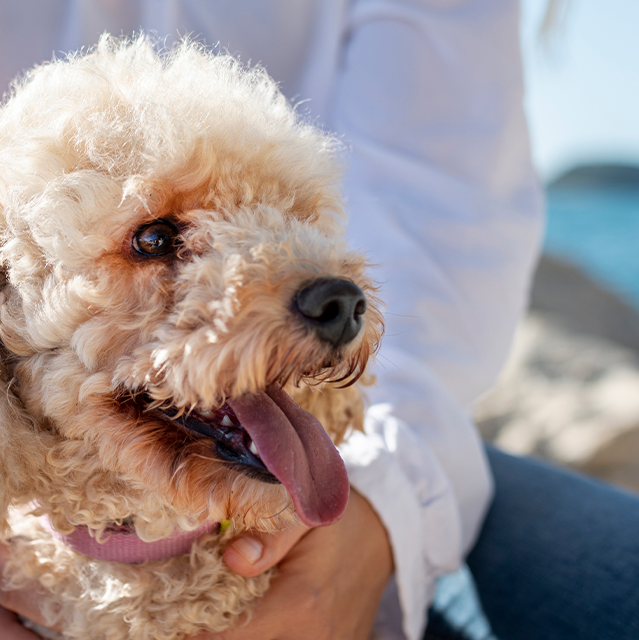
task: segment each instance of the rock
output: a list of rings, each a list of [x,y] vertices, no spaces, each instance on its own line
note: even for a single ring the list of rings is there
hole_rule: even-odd
[[[581,189],[585,188],[598,189],[604,188],[608,189],[617,187],[628,188],[639,188],[639,167],[625,164],[607,164],[580,165],[562,174],[548,185],[548,189],[561,188]]]
[[[535,455],[591,473],[639,492],[639,314],[612,294],[593,282],[576,268],[544,257],[536,274],[530,313],[519,328],[510,358],[495,389],[478,403],[476,415],[482,436],[504,449],[513,453]]]
[[[592,280],[578,268],[555,258],[544,256],[540,261],[536,271],[531,292],[531,310],[541,313],[550,320],[566,329],[571,334],[584,334],[606,339],[631,349],[639,354],[639,313],[615,294]]]

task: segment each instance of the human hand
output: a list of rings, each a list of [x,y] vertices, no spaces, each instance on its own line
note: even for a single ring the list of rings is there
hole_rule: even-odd
[[[204,633],[191,640],[365,640],[369,638],[379,601],[393,569],[392,555],[386,530],[367,500],[352,489],[348,506],[342,519],[334,525],[311,530],[301,527],[274,535],[256,534],[240,536],[227,549],[224,555],[225,562],[234,572],[248,577],[259,574],[279,562],[278,572],[268,592],[256,605],[250,622],[221,633]]]

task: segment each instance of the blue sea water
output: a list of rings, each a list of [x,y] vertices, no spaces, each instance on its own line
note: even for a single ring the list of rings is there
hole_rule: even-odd
[[[550,254],[571,262],[580,267],[593,278],[619,294],[639,311],[639,188],[617,186],[597,187],[593,186],[563,187],[551,187],[547,193],[548,219],[544,250]]]

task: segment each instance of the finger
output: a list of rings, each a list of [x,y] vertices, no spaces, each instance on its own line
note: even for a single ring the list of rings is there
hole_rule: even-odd
[[[2,629],[2,640],[40,640],[39,636],[25,628],[19,621],[16,615],[10,611],[0,607],[0,629]]]
[[[241,535],[233,539],[224,552],[223,558],[228,567],[237,574],[248,577],[256,576],[279,563],[289,551],[310,529],[304,525],[299,525],[274,534],[269,534],[254,532]]]

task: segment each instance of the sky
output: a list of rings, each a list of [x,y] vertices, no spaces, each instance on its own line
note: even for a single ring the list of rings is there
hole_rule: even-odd
[[[568,3],[563,16],[545,43],[539,39],[539,26],[545,3],[540,0],[522,0],[522,40],[526,85],[526,108],[529,119],[534,160],[541,177],[547,181],[578,163],[601,162],[624,162],[639,165],[639,0],[559,0]]]

